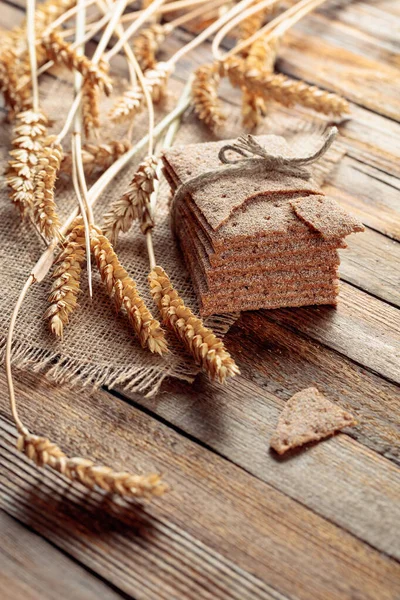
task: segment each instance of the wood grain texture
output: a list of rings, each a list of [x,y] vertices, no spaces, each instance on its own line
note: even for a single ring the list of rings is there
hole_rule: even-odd
[[[77,485],[72,486],[58,474],[46,469],[40,471],[16,452],[14,428],[2,417],[1,451],[3,466],[1,505],[3,509],[31,527],[123,591],[139,599],[168,598],[278,598],[330,600],[358,595],[365,600],[395,600],[400,584],[400,565],[240,468],[179,434],[140,411],[101,391],[90,397],[85,391],[72,397],[66,388],[55,387],[29,374],[17,388],[23,415],[37,432],[44,432],[57,441],[70,453],[83,452],[100,462],[108,462],[131,469],[163,468],[172,490],[164,497],[143,508],[117,500],[109,501],[96,492],[88,493]],[[385,513],[393,488],[374,476],[373,484],[380,496],[381,526],[385,527]],[[387,475],[392,468],[390,463],[374,456],[374,473]],[[308,470],[306,459],[304,478],[317,477]],[[4,412],[4,382],[1,382],[1,405]],[[367,469],[364,473],[367,487],[372,488]],[[315,480],[310,495],[319,496]],[[390,546],[397,542],[390,533]],[[346,502],[342,502],[341,511],[347,511]]]
[[[337,307],[308,307],[296,309],[281,309],[270,311],[260,311],[260,318],[265,318],[307,335],[311,338],[344,355],[361,365],[397,383],[400,381],[400,314],[397,309],[370,296],[342,281]]]
[[[258,312],[244,313],[226,338],[229,349],[240,365],[242,376],[231,388],[214,390],[208,388],[200,378],[197,382],[193,392],[186,386],[170,382],[160,398],[142,400],[135,395],[135,400],[192,435],[197,434],[202,441],[233,460],[238,460],[236,451],[248,449],[238,463],[250,470],[254,467],[253,457],[259,455],[260,465],[265,458],[265,442],[269,438],[263,428],[269,424],[268,433],[273,430],[279,410],[283,408],[285,400],[301,389],[314,385],[331,399],[338,402],[357,418],[358,426],[348,429],[348,434],[358,441],[395,462],[400,464],[400,411],[397,386],[385,381],[337,353],[262,317]],[[246,409],[240,421],[235,407],[237,402],[230,403],[231,394],[238,398],[243,395]],[[254,430],[246,417],[247,410],[251,415],[260,413],[259,429]],[[203,426],[201,416],[209,411],[212,415]],[[270,465],[265,464],[265,468],[255,473],[269,473]],[[214,412],[218,416],[210,429],[208,424],[213,421]],[[195,410],[198,403],[205,408]]]
[[[371,294],[390,303],[400,306],[400,243],[370,229],[366,229],[362,235],[350,236],[347,241],[348,245],[347,249],[339,251],[341,262],[339,269],[341,278],[346,281]]]
[[[25,527],[4,512],[0,510],[0,587],[2,600],[56,600],[114,600],[122,597],[55,548],[42,538]]]

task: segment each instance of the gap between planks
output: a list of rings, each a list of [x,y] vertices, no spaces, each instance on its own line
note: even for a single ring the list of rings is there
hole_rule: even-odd
[[[132,503],[128,512],[117,503],[101,501],[101,494],[85,494],[80,486],[63,484],[63,478],[47,469],[39,471],[6,443],[1,447],[10,470],[3,482],[7,493],[3,497],[4,508],[22,520],[30,519],[31,526],[96,571],[101,570],[114,584],[117,580],[127,594],[132,591],[132,578],[156,577],[165,587],[181,585],[182,579],[175,569],[184,569],[183,582],[201,560],[197,575],[203,583],[205,577],[214,584],[220,581],[218,565],[208,572],[203,559],[193,557],[195,540],[213,549],[262,582],[250,581],[256,593],[248,596],[244,582],[235,585],[238,600],[248,597],[275,598],[271,586],[284,597],[334,599],[341,592],[344,597],[357,590],[363,599],[374,600],[379,591],[382,599],[396,599],[398,565],[292,499],[270,485],[251,476],[242,469],[193,443],[143,413],[101,391],[90,397],[84,392],[75,395],[72,404],[69,391],[29,376],[18,387],[21,409],[29,422],[35,422],[35,431],[43,430],[71,453],[77,448],[100,462],[111,461],[133,470],[139,463],[143,469],[154,469],[154,461],[162,465],[172,489],[170,493],[139,512],[139,523]],[[372,492],[380,497],[380,542],[392,553],[395,520],[387,532],[386,509],[395,519],[395,510],[386,478],[393,469],[387,461],[358,448],[359,464],[367,481],[362,493],[356,495],[362,505],[357,508],[368,522],[367,538],[378,533],[371,517]],[[321,463],[321,468],[314,473],[313,464],[321,450],[315,447],[306,454],[302,478],[308,489],[309,505],[321,499],[320,469],[332,477],[332,466]],[[115,526],[110,521],[109,514],[115,508],[115,517],[134,519],[128,525]],[[372,457],[375,470],[380,474],[379,482],[372,483],[366,465]],[[350,518],[348,498],[338,498],[340,511]],[[353,455],[356,444],[342,436],[340,444]],[[292,480],[293,463],[287,470],[284,463],[279,465],[284,479]],[[13,428],[2,421],[6,439],[14,443]],[[324,445],[331,462],[337,463],[340,453],[328,449],[329,442]],[[219,598],[221,594],[199,595],[192,593],[180,597],[197,598]],[[337,484],[332,480],[333,487],[321,493],[328,499],[335,495]],[[232,574],[220,582],[225,591],[232,588]],[[91,505],[100,500],[99,511],[90,518]],[[152,530],[140,524],[140,518],[152,521]],[[348,476],[341,472],[339,484],[344,486]],[[349,491],[354,495],[355,488],[349,473]],[[166,531],[174,530],[174,542]],[[116,435],[118,439],[118,452],[114,451]],[[77,430],[77,421],[86,431]],[[340,440],[331,440],[336,447]],[[108,559],[104,563],[105,547]],[[166,593],[165,598],[177,597]],[[79,521],[78,531],[73,523]],[[313,482],[306,474],[313,474]],[[352,460],[347,467],[352,471]]]

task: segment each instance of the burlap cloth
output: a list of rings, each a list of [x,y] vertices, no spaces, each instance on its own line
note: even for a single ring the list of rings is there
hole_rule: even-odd
[[[166,377],[176,377],[192,381],[199,370],[172,334],[167,333],[171,351],[166,357],[161,357],[141,348],[123,313],[117,315],[93,264],[93,300],[89,298],[85,271],[82,276],[82,290],[77,311],[73,314],[62,341],[55,339],[49,331],[43,316],[51,283],[50,275],[42,282],[32,287],[18,317],[13,346],[12,359],[15,367],[40,372],[57,381],[74,385],[120,387],[147,394],[155,393]],[[22,223],[16,210],[10,201],[3,174],[11,139],[11,127],[3,122],[0,134],[1,161],[0,210],[0,237],[1,243],[0,278],[0,350],[3,354],[11,312],[30,270],[44,249],[43,243],[29,223]],[[160,190],[154,234],[154,244],[157,261],[163,266],[186,303],[194,312],[198,313],[197,301],[179,249],[170,228],[168,210],[169,187],[163,180]],[[141,294],[149,308],[157,315],[157,310],[152,301],[147,283],[148,263],[145,242],[138,227],[134,226],[128,234],[121,235],[117,250],[122,263],[136,282]],[[52,131],[59,132],[72,98],[72,85],[48,78],[41,88],[43,109],[54,122]],[[101,225],[101,218],[110,203],[123,194],[143,154],[135,157],[132,162],[111,184],[96,205],[94,213],[97,223]],[[193,143],[215,139],[190,112],[184,119],[176,139],[176,143]],[[69,177],[61,176],[57,188],[56,198],[60,215],[65,218],[77,204]],[[229,107],[230,117],[219,137],[225,139],[236,137],[241,133],[240,111]],[[271,116],[259,132],[293,133],[300,121],[295,118],[290,129],[287,119],[283,122]],[[210,317],[206,323],[222,336],[236,319],[237,315]],[[100,141],[105,142],[111,139],[121,139],[122,129],[105,125]],[[337,146],[324,160],[322,171],[327,172],[343,153]],[[134,138],[137,142],[147,131],[147,117],[138,118]],[[175,104],[176,95],[172,93],[158,114],[158,118]],[[101,113],[107,116],[106,104]]]

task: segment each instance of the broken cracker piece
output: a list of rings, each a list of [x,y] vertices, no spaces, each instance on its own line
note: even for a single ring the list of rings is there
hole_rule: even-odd
[[[307,388],[297,393],[288,400],[280,416],[276,430],[270,441],[270,445],[278,454],[282,454],[289,450],[307,443],[325,438],[346,427],[355,425],[356,421],[352,415],[326,398],[315,388]]]

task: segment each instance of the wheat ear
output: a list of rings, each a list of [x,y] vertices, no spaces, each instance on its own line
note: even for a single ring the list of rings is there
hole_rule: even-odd
[[[146,71],[155,67],[157,63],[156,54],[165,39],[165,30],[163,25],[156,23],[141,31],[133,41],[133,49],[142,71]]]
[[[81,109],[82,113],[82,118],[84,131],[87,138],[91,137],[96,134],[100,126],[100,90],[97,85],[93,85],[89,82],[85,82],[82,87],[82,105]]]
[[[86,176],[90,177],[105,171],[121,156],[127,152],[133,145],[127,140],[114,140],[107,143],[97,145],[95,144],[84,144],[82,148],[82,159]],[[71,153],[66,153],[61,164],[61,171],[68,174],[72,173],[72,157]]]
[[[49,326],[52,333],[58,337],[63,338],[64,327],[68,324],[70,315],[77,308],[77,297],[80,291],[80,281],[82,266],[86,259],[85,240],[85,232],[82,217],[78,217],[73,224],[71,231],[67,238],[65,246],[56,261],[57,265],[52,275],[54,279],[48,299],[50,305],[44,315],[44,319],[49,319]]]
[[[49,35],[42,40],[42,42],[47,52],[48,58],[56,62],[64,64],[69,70],[76,70],[81,73],[86,83],[94,86],[98,86],[100,90],[104,90],[107,96],[111,93],[112,89],[111,81],[107,74],[108,66],[104,63],[95,64],[84,55],[79,55],[72,45],[64,40],[57,31],[52,31]]]
[[[220,126],[226,118],[221,109],[218,97],[218,86],[220,79],[217,66],[213,64],[206,64],[196,69],[192,86],[192,100],[195,111],[200,120],[213,130]]]
[[[215,379],[223,383],[227,377],[239,374],[239,369],[220,339],[216,337],[212,330],[204,326],[202,320],[195,316],[185,304],[173,287],[168,276],[162,267],[157,266],[149,273],[149,282],[152,295],[160,311],[164,324],[170,328],[184,344],[187,349],[193,356],[197,364],[201,366],[211,379]]]
[[[104,236],[98,228],[92,227],[91,245],[101,277],[109,295],[114,298],[118,310],[123,306],[127,313],[129,321],[136,333],[143,348],[147,347],[151,352],[162,354],[167,352],[167,344],[164,333],[159,323],[151,314],[139,294],[135,283],[121,264],[108,238]]]
[[[276,39],[266,41],[261,38],[252,44],[248,50],[245,60],[245,67],[247,72],[255,72],[261,69],[265,69],[272,73],[276,59],[278,44]],[[266,113],[266,101],[261,94],[250,91],[245,88],[243,92],[242,106],[243,124],[246,128],[251,129],[255,128],[259,123],[261,119]]]
[[[89,489],[99,488],[109,493],[113,493],[122,496],[138,498],[150,498],[154,496],[160,496],[167,490],[167,486],[161,481],[160,476],[156,474],[142,475],[133,475],[126,472],[117,472],[108,467],[97,465],[89,460],[78,457],[69,458],[58,446],[46,438],[31,434],[27,432],[20,435],[16,447],[40,467],[47,465],[65,476],[71,480],[79,482]]]
[[[132,118],[143,110],[145,106],[145,98],[142,87],[139,84],[128,90],[116,101],[109,114],[110,118],[117,123]],[[171,67],[166,63],[158,62],[154,69],[147,70],[144,78],[144,82],[154,103],[159,102],[165,94]]]
[[[157,162],[154,156],[149,156],[141,163],[135,173],[128,190],[120,199],[111,204],[109,212],[104,217],[104,233],[115,247],[120,232],[125,233],[130,229],[134,220],[144,220],[149,226],[153,225],[152,216],[150,206],[150,197],[154,190],[154,185],[157,178],[156,170]]]
[[[324,114],[339,116],[350,111],[348,101],[336,94],[325,91],[301,81],[295,81],[281,74],[272,74],[266,69],[247,71],[243,58],[231,57],[221,67],[222,73],[226,73],[234,87],[246,88],[250,91],[258,94],[266,99],[272,100],[289,107],[298,104]]]
[[[54,138],[48,137],[44,142],[42,147],[38,154],[37,170],[35,180],[33,211],[34,219],[43,235],[48,239],[52,239],[56,237],[61,238],[59,231],[60,227],[60,221],[58,217],[54,196],[54,191],[57,175],[59,171],[63,155],[61,145],[56,142]]]
[[[31,213],[34,200],[35,178],[38,161],[38,154],[41,153],[43,146],[42,141],[47,131],[47,117],[42,113],[29,110],[18,114],[16,118],[17,124],[14,130],[14,135],[12,144],[14,149],[9,152],[12,158],[9,162],[7,173],[7,183],[11,189],[10,196],[15,205],[19,208],[20,212],[23,217]]]

